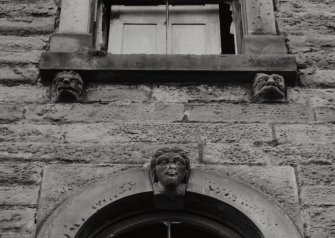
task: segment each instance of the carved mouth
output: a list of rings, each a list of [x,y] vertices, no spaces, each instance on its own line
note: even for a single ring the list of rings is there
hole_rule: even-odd
[[[285,96],[285,93],[277,87],[275,86],[270,85],[272,86],[264,86],[262,89],[261,88],[257,94],[258,95],[263,95],[269,97],[271,97],[280,98]]]

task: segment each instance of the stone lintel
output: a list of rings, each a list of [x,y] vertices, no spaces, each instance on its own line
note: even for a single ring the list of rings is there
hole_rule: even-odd
[[[42,81],[47,82],[51,80],[53,75],[57,72],[67,70],[77,71],[86,81],[125,82],[139,83],[142,82],[166,82],[170,81],[179,82],[231,82],[251,82],[256,73],[276,73],[285,77],[286,83],[291,84],[295,84],[297,77],[297,69],[295,57],[281,54],[275,55],[173,55],[147,55],[143,54],[125,55],[108,54],[104,56],[93,56],[86,53],[65,53],[45,52],[42,55],[39,67]]]
[[[50,51],[55,52],[66,52],[70,53],[75,52],[87,52],[90,47],[91,49],[92,45],[92,35],[87,33],[83,34],[65,33],[57,33],[52,35],[50,45]]]
[[[244,53],[247,54],[287,54],[287,49],[285,43],[285,39],[283,35],[247,35],[245,36],[244,37]]]
[[[246,25],[247,30],[246,34],[253,34],[257,35],[262,34],[271,34],[275,35],[277,33],[276,28],[274,10],[273,0],[247,0],[243,2],[245,2],[246,14],[247,27]]]

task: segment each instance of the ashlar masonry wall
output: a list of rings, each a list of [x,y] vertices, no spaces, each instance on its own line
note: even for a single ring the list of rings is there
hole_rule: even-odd
[[[275,0],[277,27],[285,35],[289,52],[297,57],[301,86],[288,89],[289,104],[254,104],[250,102],[250,85],[222,85],[218,84],[184,85],[173,84],[107,85],[88,85],[84,103],[68,104],[50,104],[47,95],[47,88],[40,84],[37,66],[41,52],[48,49],[48,41],[56,26],[59,3],[51,0],[0,0],[0,238],[33,238],[36,230],[57,205],[81,186],[94,180],[135,167],[141,167],[150,160],[151,154],[160,147],[177,145],[190,152],[193,166],[229,176],[254,188],[282,209],[295,223],[305,238],[324,238],[335,237],[335,80],[335,0]]]

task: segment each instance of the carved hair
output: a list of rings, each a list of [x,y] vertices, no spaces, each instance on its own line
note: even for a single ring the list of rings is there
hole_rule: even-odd
[[[185,160],[186,164],[186,173],[183,183],[186,183],[188,180],[190,173],[190,160],[188,156],[188,153],[182,149],[177,147],[170,148],[164,147],[165,148],[158,149],[153,156],[150,165],[150,173],[154,183],[158,181],[156,174],[155,169],[157,162],[157,158],[162,155],[166,153],[175,153],[179,155]]]

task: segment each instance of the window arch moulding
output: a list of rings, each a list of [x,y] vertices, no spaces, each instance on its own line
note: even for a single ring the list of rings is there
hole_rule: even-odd
[[[252,238],[302,238],[297,229],[285,214],[256,191],[249,187],[224,176],[193,169],[186,189],[185,198],[185,206],[180,210],[171,210],[152,208],[154,193],[147,169],[132,169],[123,173],[105,178],[83,187],[55,209],[46,222],[42,226],[36,237],[41,238],[47,237],[51,238],[62,237],[70,238],[87,237],[108,237],[104,231],[115,228],[128,219],[132,219],[131,225],[160,214],[166,212],[164,216],[168,217],[187,218],[187,216],[197,216],[200,220],[207,219],[202,225],[218,223],[225,226],[235,234],[240,234],[235,237]],[[140,220],[135,219],[140,216]]]
[[[108,40],[110,33],[110,20],[114,16],[111,12],[111,5],[141,5],[166,4],[165,0],[161,2],[146,0],[139,1],[131,0],[62,0],[59,30],[51,37],[50,50],[42,54],[39,67],[43,82],[50,82],[54,73],[65,70],[73,70],[79,73],[85,81],[105,81],[109,82],[122,81],[129,81],[133,83],[147,81],[151,82],[174,81],[209,82],[213,81],[220,82],[232,81],[251,82],[254,75],[259,72],[271,74],[275,73],[284,76],[287,85],[295,85],[297,78],[297,68],[294,56],[287,54],[284,36],[279,34],[276,28],[273,1],[269,0],[169,0],[170,5],[194,5],[199,6],[204,4],[219,5],[227,4],[231,6],[233,27],[231,27],[235,37],[235,54],[228,54],[224,53],[210,54],[114,54],[108,53]]]

